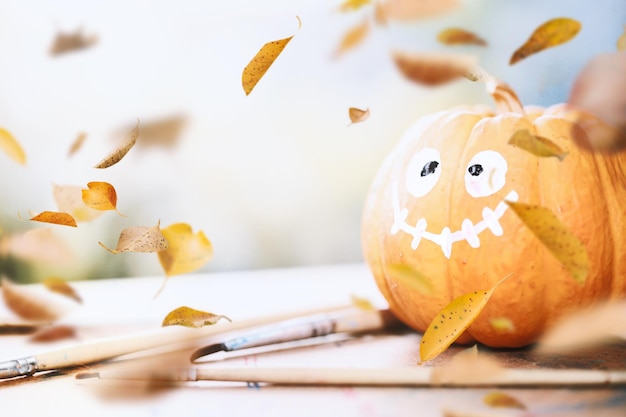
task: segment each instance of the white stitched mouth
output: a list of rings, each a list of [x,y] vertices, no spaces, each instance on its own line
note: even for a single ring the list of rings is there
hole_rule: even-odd
[[[411,243],[412,249],[416,249],[422,239],[426,239],[440,246],[445,257],[449,259],[451,255],[452,243],[460,241],[467,241],[472,248],[476,248],[480,247],[480,243],[479,234],[485,230],[489,229],[495,236],[500,236],[504,233],[499,221],[509,206],[504,201],[516,202],[519,198],[517,191],[510,191],[503,200],[498,203],[495,209],[484,207],[482,211],[482,219],[474,225],[470,219],[467,218],[462,221],[461,229],[452,233],[449,227],[444,227],[439,234],[426,231],[427,226],[427,222],[424,218],[420,218],[413,227],[406,222],[408,215],[408,209],[400,207],[398,192],[398,183],[395,183],[392,192],[392,202],[394,214],[394,222],[391,227],[391,234],[397,234],[400,230],[414,237]]]

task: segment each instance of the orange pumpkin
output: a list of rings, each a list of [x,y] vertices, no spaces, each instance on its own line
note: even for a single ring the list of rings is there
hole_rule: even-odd
[[[473,291],[488,289],[508,274],[513,274],[495,293],[476,320],[457,341],[463,343],[478,342],[495,347],[517,347],[532,343],[563,314],[601,300],[626,297],[626,154],[599,154],[584,150],[572,141],[587,137],[585,131],[600,122],[593,116],[562,104],[546,108],[531,107],[523,108],[514,92],[504,84],[494,82],[489,89],[498,106],[495,113],[484,107],[460,107],[422,117],[412,126],[385,160],[370,189],[363,212],[362,241],[365,258],[382,293],[397,317],[418,331],[424,331],[439,310],[456,297]],[[569,272],[506,204],[506,200],[542,206],[551,210],[583,243],[589,255],[589,272],[584,283],[577,282]],[[523,129],[548,139],[568,153],[563,160],[553,157],[540,157],[508,143],[513,133]],[[427,291],[397,275],[397,264],[418,272],[428,280],[432,291]],[[493,323],[509,323],[504,328]]]

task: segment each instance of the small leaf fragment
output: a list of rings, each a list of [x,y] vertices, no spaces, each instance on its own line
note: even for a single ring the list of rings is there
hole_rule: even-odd
[[[68,158],[72,156],[81,149],[88,135],[84,132],[80,132],[72,143],[68,151]]]
[[[213,252],[212,244],[201,230],[194,234],[191,226],[185,223],[175,223],[163,229],[162,233],[169,243],[169,247],[158,253],[159,260],[167,276],[177,275],[195,271],[204,265],[207,261],[211,259]]]
[[[61,317],[64,311],[56,304],[36,293],[29,288],[14,283],[3,276],[0,280],[2,287],[2,293],[5,303],[9,309],[23,319],[37,321],[54,321]]]
[[[141,140],[136,145],[145,148],[151,146],[158,146],[166,148],[174,147],[179,141],[183,131],[187,123],[187,118],[182,114],[174,114],[161,118],[142,122],[141,131]]]
[[[344,12],[356,11],[357,10],[371,3],[371,0],[344,0],[342,4],[339,7],[339,11]]]
[[[550,209],[541,206],[507,201],[508,206],[513,210],[524,224],[561,263],[571,274],[574,279],[582,285],[585,281],[589,270],[589,259],[588,254],[584,245],[580,240],[566,225],[562,223]]]
[[[433,295],[433,288],[430,279],[415,269],[405,264],[394,263],[396,264],[390,264],[385,267],[385,272],[387,276],[401,283],[402,286],[406,285],[407,287],[412,288],[425,295]]]
[[[162,327],[176,325],[188,327],[199,328],[204,326],[216,324],[221,319],[226,319],[227,321],[231,321],[228,317],[198,310],[186,306],[182,306],[173,310],[167,314],[162,323]]]
[[[95,166],[95,168],[102,169],[107,168],[118,163],[130,150],[135,144],[139,136],[139,120],[137,120],[136,126],[128,133],[122,142],[98,163]]]
[[[619,36],[617,41],[616,43],[616,47],[618,51],[626,51],[626,25],[624,25],[624,32]]]
[[[516,398],[507,393],[495,391],[487,394],[483,397],[483,402],[487,405],[491,407],[500,408],[512,408],[524,410],[527,408],[525,405]]]
[[[64,295],[74,300],[79,303],[82,303],[82,299],[75,290],[69,283],[61,278],[57,277],[49,277],[44,279],[42,283],[50,291]]]
[[[364,20],[346,32],[341,40],[339,45],[335,51],[334,56],[337,57],[361,44],[366,38],[370,31],[370,23],[368,19],[364,19]]]
[[[0,127],[0,148],[14,161],[24,166],[26,162],[26,155],[23,149],[19,143],[8,130]]]
[[[395,63],[400,72],[408,79],[417,83],[429,86],[438,86],[458,79],[466,76],[474,71],[476,60],[475,56],[452,54],[426,53],[410,53],[397,51],[392,54]]]
[[[512,54],[508,65],[512,65],[531,55],[542,51],[546,49],[560,45],[567,42],[575,37],[582,27],[581,23],[576,20],[569,18],[556,18],[548,21],[539,26],[531,35],[527,41]]]
[[[283,39],[265,43],[244,69],[242,75],[242,86],[246,95],[249,95],[259,81],[264,75],[293,37],[294,35]],[[301,21],[298,16],[299,29],[301,26]]]
[[[420,347],[420,359],[422,363],[433,359],[448,348],[474,321],[482,311],[493,294],[498,287],[500,285],[511,276],[511,273],[493,285],[490,289],[477,291],[462,295],[454,299],[440,311],[435,316],[422,336]]]
[[[515,132],[511,137],[508,142],[511,145],[516,146],[537,156],[542,157],[555,157],[561,161],[567,156],[567,152],[562,149],[549,139],[539,136],[533,135],[528,129],[522,129]]]
[[[57,205],[58,211],[70,214],[78,222],[88,222],[93,220],[102,215],[102,211],[93,209],[86,206],[82,199],[82,187],[77,185],[59,185],[53,184],[53,196]]]
[[[30,342],[39,343],[49,343],[76,337],[76,328],[72,326],[66,325],[54,325],[54,326],[42,328],[33,334],[30,338]]]
[[[56,56],[71,52],[79,51],[90,47],[96,44],[98,40],[97,36],[93,35],[88,36],[82,33],[82,28],[80,28],[74,32],[58,32],[49,50],[50,56]]]
[[[64,212],[44,211],[30,218],[31,221],[35,221],[54,224],[66,226],[77,227],[76,220],[69,214]]]
[[[349,117],[351,121],[351,124],[363,122],[369,118],[370,114],[369,108],[364,110],[358,108],[352,107],[350,107],[348,113],[349,113]]]
[[[116,206],[117,202],[117,196],[115,188],[110,184],[106,182],[89,182],[87,185],[88,189],[82,189],[82,200],[86,206],[94,209],[103,211],[112,210],[116,211],[117,213],[121,215],[117,210]]]
[[[422,19],[440,15],[451,11],[461,6],[461,2],[457,0],[385,0],[381,5],[383,12],[387,19],[403,21]]]
[[[352,304],[356,307],[362,310],[367,311],[373,311],[377,309],[375,307],[370,300],[355,295],[351,295]]]
[[[468,45],[487,46],[487,42],[483,39],[477,35],[472,32],[459,28],[448,28],[441,31],[437,36],[437,40],[441,43],[447,45]]]
[[[106,246],[102,242],[98,242],[102,247],[111,253],[116,254],[123,252],[140,252],[144,253],[153,252],[159,252],[168,249],[168,241],[163,234],[159,226],[160,222],[156,225],[151,227],[141,226],[130,227],[122,230],[119,237],[116,249],[111,249]]]
[[[499,332],[504,332],[502,333],[511,332],[515,331],[515,326],[512,320],[506,317],[497,317],[490,320],[490,324],[493,329]]]

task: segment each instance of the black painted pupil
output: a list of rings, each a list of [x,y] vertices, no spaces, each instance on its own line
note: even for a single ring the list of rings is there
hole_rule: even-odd
[[[438,168],[439,162],[435,161],[431,161],[427,163],[426,163],[423,168],[420,174],[421,178],[431,174],[435,173],[437,166]]]
[[[477,176],[481,174],[483,172],[483,168],[482,165],[478,164],[474,164],[476,165],[473,165],[468,168],[468,172],[473,176]]]

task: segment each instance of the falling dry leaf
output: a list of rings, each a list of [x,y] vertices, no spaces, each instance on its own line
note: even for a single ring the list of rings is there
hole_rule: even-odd
[[[162,230],[163,234],[169,243],[169,247],[165,250],[158,253],[159,260],[167,276],[177,275],[195,271],[201,267],[212,257],[213,251],[212,245],[203,232],[199,231],[194,235],[191,226],[185,223],[175,223]]]
[[[39,343],[49,343],[72,338],[76,337],[76,330],[74,327],[67,325],[54,325],[56,326],[46,327],[41,329],[31,336],[29,340],[30,342]]]
[[[428,18],[450,12],[460,7],[461,3],[459,0],[386,0],[381,5],[382,11],[387,19],[403,21]]]
[[[117,196],[115,188],[110,184],[106,182],[89,182],[87,185],[88,189],[82,189],[82,200],[85,204],[87,206],[94,209],[104,211],[109,210],[113,210],[120,214],[116,207],[117,201]]]
[[[453,356],[449,362],[433,368],[431,375],[431,381],[434,385],[445,384],[460,384],[477,383],[483,380],[487,380],[503,372],[504,368],[496,359],[482,352],[479,352],[476,345],[461,351]]]
[[[3,277],[0,280],[2,287],[2,292],[5,303],[11,310],[20,317],[27,320],[42,321],[52,321],[56,320],[62,316],[64,312],[60,306],[48,299],[33,291],[25,286],[15,284]]]
[[[433,294],[433,288],[430,279],[415,269],[405,264],[390,264],[385,267],[385,274],[393,280],[402,283],[398,285],[405,285],[410,288],[412,288],[425,295],[429,295]]]
[[[371,0],[344,0],[344,2],[339,6],[339,10],[342,12],[348,12],[357,10],[371,3]]]
[[[53,184],[53,196],[57,205],[58,211],[70,214],[78,222],[88,222],[97,218],[103,214],[101,210],[96,210],[86,206],[82,199],[82,187],[77,185],[59,185]]]
[[[499,332],[504,332],[502,333],[511,332],[515,331],[515,326],[511,319],[504,317],[498,317],[490,320],[490,324],[493,329]]]
[[[228,317],[198,310],[193,309],[189,307],[183,306],[174,310],[167,314],[163,321],[162,326],[181,325],[181,326],[199,328],[204,326],[216,324],[220,319],[224,319],[231,321]]]
[[[128,133],[122,143],[101,160],[95,167],[101,169],[107,168],[119,162],[129,151],[135,144],[139,136],[139,120],[137,120],[136,126]]]
[[[530,230],[562,264],[572,275],[575,280],[582,285],[585,282],[589,268],[589,258],[585,247],[578,237],[573,234],[567,226],[562,223],[552,211],[547,208],[541,206],[507,201],[508,206],[515,212],[520,219]]]
[[[178,114],[173,115],[154,120],[142,122],[141,129],[141,141],[137,142],[137,146],[146,147],[150,146],[173,147],[178,143],[187,122],[187,119],[184,115]],[[124,131],[129,130],[126,127]]]
[[[441,31],[437,36],[437,40],[442,43],[446,45],[471,45],[486,46],[487,42],[483,39],[477,35],[471,32],[464,29],[458,28],[449,28]]]
[[[369,108],[364,110],[352,107],[350,107],[349,110],[349,117],[351,121],[351,124],[363,122],[369,118],[370,114]]]
[[[77,227],[76,221],[70,214],[63,212],[44,211],[30,218],[31,221],[35,221],[54,224],[66,226]]]
[[[556,157],[561,161],[566,157],[567,153],[552,141],[546,138],[534,135],[528,129],[523,129],[515,132],[508,141],[509,144],[516,146],[537,156],[542,157]]]
[[[98,40],[95,35],[86,36],[80,27],[76,32],[68,33],[58,32],[50,48],[49,52],[51,56],[57,56],[65,53],[82,50],[90,47],[96,44]]]
[[[526,409],[526,406],[516,398],[507,393],[501,392],[495,391],[497,392],[491,392],[487,394],[483,397],[483,402],[487,405],[491,407],[500,408],[512,408],[524,410]]]
[[[352,303],[354,306],[362,310],[367,311],[373,311],[377,309],[375,307],[370,300],[354,295],[351,296]]]
[[[626,24],[624,27],[624,33],[621,34],[618,39],[616,43],[617,50],[620,51],[626,51]]]
[[[531,35],[529,39],[519,48],[515,51],[510,59],[509,65],[513,65],[531,55],[552,47],[560,45],[567,42],[576,36],[582,26],[579,21],[569,18],[556,18],[548,21],[539,26]]]
[[[44,262],[59,265],[66,265],[74,261],[74,255],[72,251],[65,241],[53,233],[51,228],[35,228],[22,233],[17,233],[4,236],[0,242],[0,255],[9,255],[32,262]]]
[[[366,38],[370,31],[370,23],[368,19],[364,19],[364,20],[349,30],[345,34],[341,40],[339,45],[334,53],[334,57],[337,57],[361,44]]]
[[[117,243],[116,249],[111,249],[106,246],[102,242],[98,242],[101,246],[111,253],[116,254],[122,252],[159,252],[168,249],[168,242],[161,231],[158,222],[157,225],[150,227],[140,226],[130,227],[122,230]]]
[[[0,148],[14,161],[20,164],[25,165],[26,161],[26,155],[23,149],[17,140],[13,136],[10,132],[3,128],[0,128]]]
[[[80,132],[72,143],[68,151],[68,157],[74,156],[73,155],[77,152],[78,152],[84,143],[88,135],[84,132]]]
[[[290,37],[266,43],[257,53],[244,69],[242,75],[242,84],[245,94],[249,95],[259,81],[264,75],[293,37],[293,35]],[[299,27],[301,27],[301,20],[297,16]]]
[[[474,321],[481,312],[496,289],[506,280],[512,275],[509,274],[487,290],[476,291],[457,297],[437,313],[424,333],[420,346],[420,359],[422,363],[433,359],[448,348]]]
[[[49,277],[44,279],[42,283],[50,291],[64,295],[74,300],[79,303],[82,303],[82,299],[77,293],[72,286],[70,286],[68,282],[58,277]]]
[[[428,53],[416,53],[394,52],[393,57],[395,64],[402,74],[411,81],[429,86],[436,86],[453,81],[466,76],[474,70],[476,61],[475,57],[467,55]]]

